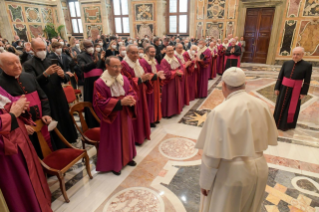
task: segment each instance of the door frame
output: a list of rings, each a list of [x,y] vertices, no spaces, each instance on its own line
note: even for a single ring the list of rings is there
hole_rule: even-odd
[[[247,8],[258,8],[273,7],[275,8],[275,12],[273,21],[273,25],[271,33],[267,57],[266,64],[272,65],[275,64],[275,58],[277,54],[277,48],[279,44],[279,39],[280,33],[277,32],[279,32],[281,28],[283,15],[285,14],[284,9],[285,11],[286,1],[284,0],[240,0],[239,2],[238,15],[237,25],[236,27],[237,31],[236,33],[238,37],[239,37],[243,36],[244,32],[246,18]]]

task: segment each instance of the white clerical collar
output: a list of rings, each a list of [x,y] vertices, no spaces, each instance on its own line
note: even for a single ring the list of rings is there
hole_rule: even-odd
[[[0,109],[4,109],[4,106],[9,103],[11,103],[11,101],[6,97],[0,94]]]
[[[107,68],[102,74],[100,78],[104,81],[107,86],[110,87],[116,82],[118,82],[122,87],[124,84],[124,79],[122,75],[123,74],[120,74],[116,77],[111,76],[108,71]]]
[[[134,70],[136,78],[137,77],[141,77],[145,72],[142,66],[140,65],[139,60],[138,58],[136,61],[137,62],[134,62],[126,55],[123,60]]]
[[[245,92],[245,89],[240,89],[240,90],[232,92],[232,93],[227,96],[226,100],[227,100],[236,95],[240,93]]]

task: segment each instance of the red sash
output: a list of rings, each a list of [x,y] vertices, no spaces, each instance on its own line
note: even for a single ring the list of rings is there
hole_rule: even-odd
[[[288,111],[288,114],[287,123],[292,123],[294,119],[294,117],[299,99],[300,99],[300,94],[303,81],[304,80],[296,80],[284,77],[282,83],[282,85],[292,88],[293,88],[292,95]]]
[[[84,78],[86,78],[100,76],[102,75],[103,71],[102,69],[92,69],[92,70],[86,73],[84,73]]]

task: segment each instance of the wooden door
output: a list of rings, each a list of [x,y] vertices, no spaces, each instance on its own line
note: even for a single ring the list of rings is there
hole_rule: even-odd
[[[246,42],[246,46],[245,51],[243,55],[242,62],[262,63],[266,63],[269,45],[275,10],[275,8],[250,8],[247,9],[244,34],[244,39]]]

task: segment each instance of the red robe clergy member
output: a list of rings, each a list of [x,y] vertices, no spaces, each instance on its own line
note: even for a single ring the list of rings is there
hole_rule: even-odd
[[[208,47],[211,52],[212,58],[211,63],[212,61],[211,65],[211,68],[210,79],[214,79],[216,77],[217,71],[217,63],[218,49],[215,42],[211,42],[209,46],[210,47]]]
[[[210,76],[211,68],[211,60],[212,60],[211,56],[211,52],[206,46],[205,40],[201,39],[200,41],[199,39],[198,45],[199,49],[198,50],[198,55],[197,60],[200,66],[200,70],[198,80],[198,96],[199,98],[203,98],[207,97],[208,91],[208,81]]]
[[[122,66],[120,60],[116,56],[111,56],[106,59],[106,69],[101,76],[95,83],[93,97],[93,105],[96,112],[101,121],[101,131],[99,148],[98,152],[96,170],[106,172],[111,171],[116,175],[121,175],[121,170],[125,165],[135,166],[136,164],[133,160],[136,154],[134,135],[132,119],[137,117],[135,107],[137,97],[135,92],[130,84],[129,80],[124,76],[121,73]]]
[[[164,71],[162,71],[161,67],[157,62],[155,58],[156,54],[156,50],[154,46],[151,45],[145,48],[145,53],[144,58],[139,61],[142,66],[146,68],[146,72],[151,74],[151,81],[153,86],[154,92],[149,94],[147,94],[147,98],[149,113],[149,117],[151,125],[151,127],[155,127],[155,123],[159,123],[162,117],[161,101],[160,97],[160,88],[161,80],[165,80]]]
[[[190,101],[194,100],[197,97],[198,93],[197,84],[198,70],[199,66],[196,59],[197,57],[197,46],[193,45],[194,46],[191,46],[190,50],[184,52],[183,56],[186,63],[190,63],[186,68],[188,75],[188,85],[189,95]]]
[[[151,133],[149,116],[147,100],[147,94],[153,93],[153,88],[149,80],[151,80],[151,74],[146,72],[140,64],[139,60],[138,49],[135,45],[128,45],[126,51],[127,55],[126,55],[121,63],[122,67],[122,74],[128,78],[133,88],[137,95],[137,102],[136,106],[137,114],[137,118],[133,121],[134,135],[136,144],[139,145],[143,144],[146,139],[150,140],[150,135]]]
[[[189,105],[189,94],[188,77],[188,73],[186,70],[184,73],[184,76],[182,76],[182,82],[184,89],[180,90],[182,91],[182,95],[184,99],[184,103],[185,105]],[[191,63],[190,61],[185,62],[183,55],[185,51],[184,52],[183,45],[181,43],[177,43],[175,47],[175,53],[174,51],[175,57],[176,57],[181,61],[182,65],[184,65],[186,69]]]
[[[29,139],[25,124],[30,124],[31,120],[31,116],[28,114],[21,115],[28,107],[29,103],[24,95],[19,98],[16,102],[12,102],[17,99],[8,94],[5,90],[0,87],[0,165],[1,169],[0,180],[0,187],[10,212],[20,212],[24,211],[41,212],[51,212],[51,194],[44,174],[36,152],[30,140]]]
[[[180,114],[184,105],[184,99],[181,90],[185,88],[182,83],[182,78],[185,71],[184,67],[181,62],[178,58],[174,56],[174,49],[171,45],[166,48],[166,56],[162,59],[161,64],[162,69],[164,70],[166,79],[162,88],[162,113],[163,117],[172,117],[173,115]]]

